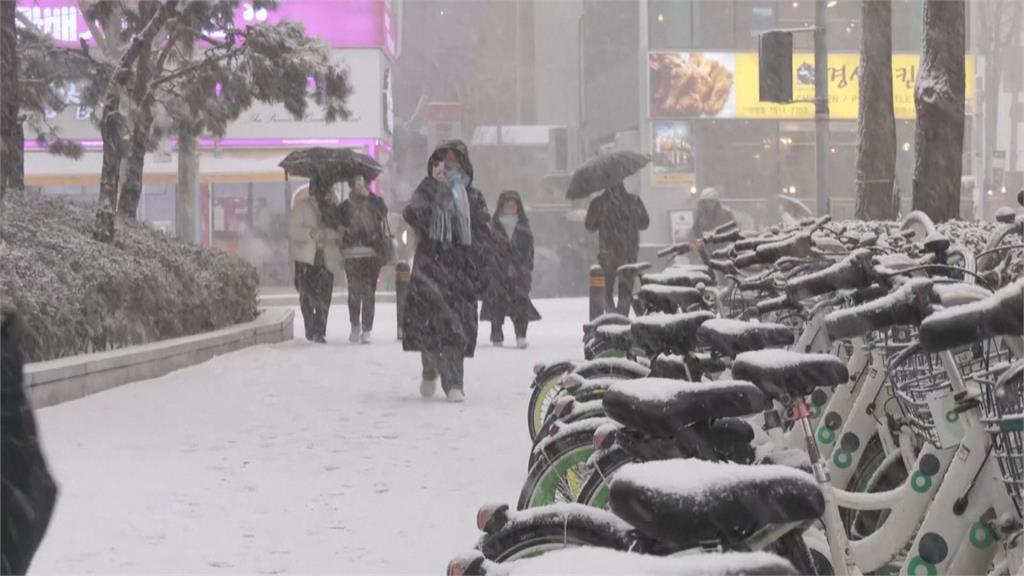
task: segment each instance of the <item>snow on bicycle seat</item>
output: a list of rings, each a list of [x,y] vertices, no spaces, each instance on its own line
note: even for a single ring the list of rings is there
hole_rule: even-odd
[[[631,360],[624,358],[601,358],[592,360],[580,362],[575,366],[572,372],[584,378],[592,378],[596,376],[611,376],[644,377],[650,374],[650,369],[643,365]]]
[[[986,298],[973,303],[956,306],[935,312],[922,322],[919,333],[919,340],[924,350],[933,351],[947,350],[972,344],[994,336],[1024,335],[1024,279],[1020,279],[1003,288]]]
[[[718,541],[730,546],[742,545],[743,541],[767,526],[815,520],[824,511],[824,499],[813,476],[790,467],[774,465],[749,465],[710,462],[694,459],[677,459],[626,465],[615,474],[610,487],[610,504],[614,513],[637,528],[641,533],[684,549],[692,548],[704,543]]]
[[[618,267],[616,270],[618,274],[629,274],[638,273],[651,268],[651,264],[647,262],[637,262],[623,265]]]
[[[480,572],[491,576],[567,575],[646,576],[740,576],[794,575],[798,574],[787,560],[768,552],[735,552],[698,554],[675,557],[657,556],[599,547],[581,546],[550,551],[537,556],[500,564],[484,560],[478,561],[481,567]]]
[[[627,325],[608,324],[597,328],[594,335],[594,339],[605,342],[616,348],[623,349],[629,349],[631,345],[630,335],[631,331],[631,327]]]
[[[733,364],[732,371],[733,377],[752,382],[769,396],[784,401],[791,397],[806,396],[819,387],[831,387],[847,381],[849,376],[845,363],[835,356],[824,354],[810,354],[776,349],[745,352],[737,356]]]
[[[635,319],[630,329],[634,343],[650,353],[663,353],[686,354],[696,348],[696,333],[700,325],[714,317],[713,313],[706,311],[697,311],[688,313],[672,314],[655,314],[639,317]]]
[[[704,422],[721,418],[746,416],[764,410],[769,404],[762,391],[748,381],[710,381],[694,382],[657,378],[642,378],[623,383],[615,383],[610,386],[603,397],[603,405],[606,415],[625,426],[658,436],[673,436],[680,429],[696,422]]]
[[[630,318],[624,315],[616,313],[605,313],[584,324],[583,326],[584,338],[585,340],[591,337],[598,327],[606,325],[629,325],[631,322]]]
[[[647,309],[669,313],[679,310],[686,311],[690,306],[702,302],[703,296],[702,292],[695,288],[679,286],[668,286],[656,284],[642,285],[638,293],[638,298]]]
[[[720,318],[716,318],[706,322],[698,329],[697,334],[699,340],[721,354],[732,357],[744,352],[790,345],[795,341],[793,330],[789,327],[781,324],[771,323],[760,323]]]
[[[700,282],[708,286],[713,284],[711,276],[707,273],[703,271],[684,269],[668,268],[661,272],[656,272],[646,273],[641,276],[641,285],[654,284],[659,285],[689,287],[696,287]]]

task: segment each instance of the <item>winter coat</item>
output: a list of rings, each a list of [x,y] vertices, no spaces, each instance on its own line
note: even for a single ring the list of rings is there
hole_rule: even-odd
[[[290,256],[294,261],[314,265],[317,249],[323,250],[324,266],[335,275],[343,272],[343,261],[339,244],[340,237],[330,213],[338,209],[328,206],[328,213],[324,214],[316,201],[311,196],[297,200],[290,214],[288,231]]]
[[[523,318],[529,321],[541,320],[541,316],[530,300],[529,295],[532,285],[532,274],[534,266],[534,237],[518,193],[513,191],[501,193],[492,222],[493,247],[488,268],[487,292],[483,300],[480,318],[484,320],[495,320],[502,317]],[[519,219],[510,239],[500,220],[501,208],[509,200],[515,201],[519,208]]]
[[[443,348],[456,347],[462,348],[466,357],[472,357],[475,351],[478,325],[477,302],[484,289],[486,256],[491,249],[491,233],[486,202],[480,191],[472,187],[473,171],[465,145],[459,141],[450,141],[442,144],[428,159],[427,176],[419,183],[402,215],[418,238],[409,288],[406,297],[403,324],[403,350],[437,352]],[[445,243],[431,239],[428,232],[436,210],[440,210],[441,195],[450,194],[445,183],[438,182],[430,174],[432,165],[441,160],[448,150],[454,150],[470,180],[467,190],[471,217],[472,245],[466,246],[458,242]]]
[[[48,470],[40,445],[33,412],[23,386],[23,360],[21,349],[21,323],[11,311],[4,310],[2,321],[2,343],[0,347],[0,366],[2,386],[0,401],[2,428],[0,432],[2,463],[2,484],[0,502],[2,513],[2,542],[0,546],[0,574],[25,574],[46,531],[55,505],[58,489]]]
[[[718,203],[712,211],[708,212],[697,211],[695,215],[694,224],[691,233],[691,239],[701,239],[704,234],[713,230],[722,225],[735,220],[735,216],[731,210],[723,205]]]
[[[625,187],[620,184],[603,192],[590,203],[585,220],[585,226],[588,231],[599,233],[599,247],[598,260],[602,265],[609,264],[619,265],[636,261],[639,249],[639,231],[647,229],[650,223],[649,216],[641,199],[637,196],[626,192]]]
[[[371,248],[379,254],[382,244],[386,241],[385,230],[385,221],[387,217],[387,207],[384,201],[379,197],[372,194],[368,196],[351,195],[341,205],[339,209],[339,221],[344,230],[341,242],[343,250],[347,250],[358,247]]]

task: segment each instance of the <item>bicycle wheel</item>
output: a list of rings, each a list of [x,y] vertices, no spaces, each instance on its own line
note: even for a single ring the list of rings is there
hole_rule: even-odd
[[[517,506],[519,510],[563,502],[575,503],[581,489],[591,472],[585,465],[596,449],[593,445],[593,430],[584,430],[567,435],[546,446],[544,453],[550,457],[539,458],[532,467],[522,490]]]
[[[478,547],[485,557],[494,562],[501,563],[539,556],[550,551],[583,546],[607,548],[618,550],[628,550],[632,543],[625,535],[610,534],[605,531],[595,529],[583,523],[570,521],[559,525],[537,525],[526,522],[513,525],[494,534],[485,535],[481,540]]]
[[[884,470],[879,470],[886,458],[886,454],[879,438],[875,435],[869,441],[848,484],[848,490],[855,492],[882,492],[897,488],[903,484],[908,475],[903,464],[902,458],[898,458]],[[848,533],[859,539],[866,537],[882,526],[888,517],[889,510],[864,511],[841,509],[841,514]]]
[[[547,430],[557,422],[559,422],[566,425],[586,419],[606,417],[602,408],[594,411],[583,412],[579,414],[571,415],[561,418],[556,417],[553,413],[549,413],[542,430]],[[541,442],[543,437],[538,437],[533,444],[528,462],[528,470],[532,469],[536,462],[543,457],[542,453],[536,450],[537,445]]]
[[[593,507],[604,509],[608,509],[609,482],[615,472],[626,464],[636,461],[634,457],[617,447],[613,447],[601,453],[592,464],[593,470],[591,474],[583,485],[577,498],[577,502]]]
[[[789,561],[795,569],[797,574],[806,575],[817,575],[822,574],[803,537],[800,530],[792,530],[781,537],[770,546],[770,550]]]
[[[559,370],[554,370],[543,375],[543,380],[533,387],[528,407],[528,428],[531,439],[536,440],[544,422],[547,413],[559,391],[559,386],[563,375],[571,371],[572,367],[568,362]]]

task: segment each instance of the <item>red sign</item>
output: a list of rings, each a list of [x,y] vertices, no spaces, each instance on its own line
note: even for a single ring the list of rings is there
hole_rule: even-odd
[[[426,118],[429,123],[451,123],[458,122],[461,118],[462,110],[460,102],[433,102],[427,104],[426,113]]]

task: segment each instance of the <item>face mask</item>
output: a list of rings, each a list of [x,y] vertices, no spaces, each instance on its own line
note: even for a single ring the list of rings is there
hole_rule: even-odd
[[[499,220],[507,236],[511,239],[511,238],[518,223],[518,215],[506,215],[502,214],[504,215],[499,216]]]
[[[463,172],[459,169],[455,168],[446,169],[445,173],[446,179],[449,183],[454,185],[460,183],[464,180],[464,176]]]

